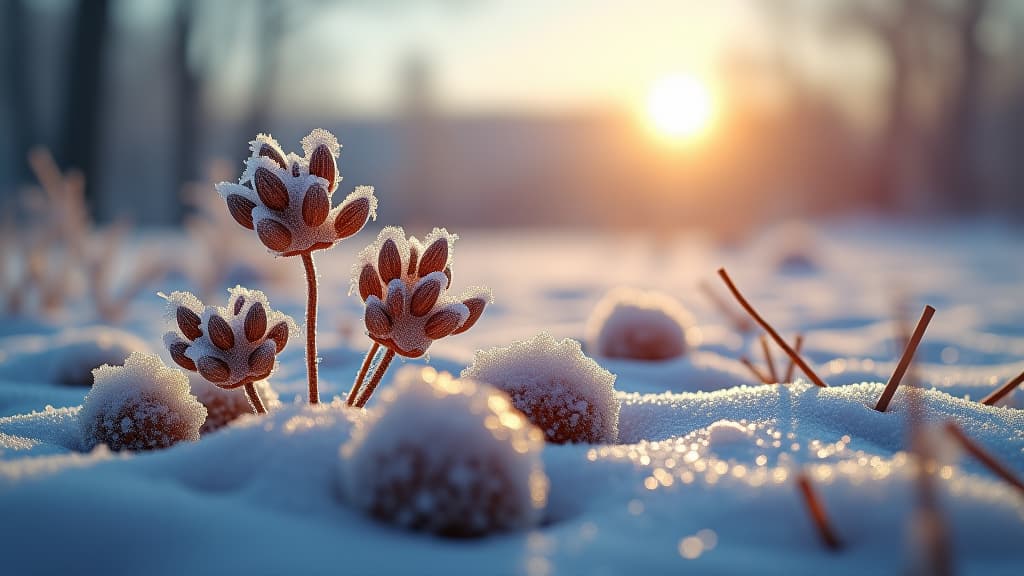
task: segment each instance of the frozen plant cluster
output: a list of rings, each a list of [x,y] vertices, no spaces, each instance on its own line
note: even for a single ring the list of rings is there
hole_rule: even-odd
[[[478,536],[498,531],[529,528],[539,522],[547,500],[548,480],[542,466],[543,434],[514,409],[505,394],[485,384],[463,379],[459,380],[430,368],[407,367],[397,374],[395,383],[382,394],[381,402],[342,448],[340,472],[342,491],[355,506],[380,519],[405,527],[450,536]]]
[[[191,394],[188,379],[182,371],[165,366],[158,356],[136,352],[131,354],[122,366],[105,365],[94,370],[94,385],[86,397],[79,415],[83,448],[88,450],[103,443],[113,450],[130,450],[134,451],[165,448],[182,441],[199,441],[201,427],[207,416],[207,409]]]
[[[547,441],[554,443],[613,443],[617,442],[620,404],[614,390],[615,376],[583,353],[579,343],[571,339],[556,340],[546,333],[542,333],[529,340],[518,341],[508,346],[477,352],[473,364],[462,371],[461,377],[488,383],[510,395],[514,406],[544,431]]]
[[[666,360],[684,355],[687,351],[686,329],[693,324],[692,316],[673,298],[663,293],[620,287],[609,292],[597,305],[588,320],[585,333],[588,350],[595,355],[610,358],[623,358],[641,360]]]

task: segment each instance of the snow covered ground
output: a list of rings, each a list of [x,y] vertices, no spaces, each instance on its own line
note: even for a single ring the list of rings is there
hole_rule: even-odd
[[[744,573],[905,573],[923,564],[915,460],[906,450],[908,395],[899,392],[887,414],[872,409],[898,357],[899,317],[913,323],[925,303],[938,309],[918,352],[914,374],[923,387],[922,410],[941,463],[933,475],[957,573],[1018,575],[1024,563],[1024,497],[950,442],[937,425],[951,418],[1019,476],[1024,475],[1024,394],[1018,389],[995,408],[976,401],[1024,368],[1024,237],[989,228],[903,230],[876,224],[815,229],[796,252],[789,234],[768,233],[739,248],[720,248],[697,236],[666,239],[575,233],[458,231],[452,287],[491,286],[496,299],[472,331],[437,341],[430,350],[429,365],[456,374],[473,361],[473,353],[546,333],[584,340],[587,318],[606,291],[621,285],[660,290],[677,298],[692,316],[686,357],[656,362],[595,358],[613,374],[620,404],[618,444],[545,445],[540,456],[551,487],[539,527],[460,541],[413,533],[370,519],[349,503],[339,486],[347,462],[338,453],[364,415],[334,402],[313,409],[303,404],[306,387],[302,346],[296,340],[278,356],[282,365],[270,380],[282,403],[266,417],[246,417],[199,440],[148,453],[84,452],[78,417],[91,367],[132,350],[167,354],[162,345],[164,301],[152,294],[139,298],[117,330],[98,327],[88,305],[73,307],[57,318],[6,318],[0,327],[0,560],[3,573],[493,574]],[[321,397],[345,395],[366,349],[358,297],[348,295],[350,265],[374,235],[363,233],[318,258],[321,282]],[[803,332],[805,356],[831,386],[823,390],[800,380],[789,386],[758,385],[737,358],[762,359],[756,335],[739,335],[697,287],[705,281],[727,298],[713,271],[724,265],[750,300],[787,338]],[[275,307],[300,319],[303,305],[300,262],[266,257],[271,277],[290,276],[293,282],[248,285],[265,291]],[[794,480],[801,471],[812,479],[843,548],[834,552],[822,544]],[[185,239],[146,238],[173,259]],[[185,276],[173,276],[160,287],[164,292],[194,289]],[[263,250],[252,236],[250,250]]]

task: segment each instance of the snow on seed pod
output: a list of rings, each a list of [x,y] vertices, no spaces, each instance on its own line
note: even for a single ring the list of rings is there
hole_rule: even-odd
[[[341,450],[340,477],[341,492],[354,506],[379,519],[405,528],[456,537],[474,537],[502,531],[527,529],[538,524],[547,499],[548,483],[540,457],[544,435],[513,408],[506,395],[490,386],[469,380],[457,380],[434,369],[408,367],[397,373],[395,385],[382,393],[380,402]]]
[[[663,293],[643,291],[629,288],[618,288],[611,291],[599,302],[588,320],[585,332],[588,351],[598,356],[642,360],[664,360],[684,355],[687,350],[686,331],[693,323],[691,315],[673,298]]]

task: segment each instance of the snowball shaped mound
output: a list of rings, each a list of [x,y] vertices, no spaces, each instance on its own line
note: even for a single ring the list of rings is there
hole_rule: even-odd
[[[620,402],[616,397],[614,388],[615,376],[582,353],[580,344],[572,339],[554,340],[550,335],[542,333],[530,340],[516,342],[506,347],[477,352],[473,364],[461,372],[461,376],[490,384],[510,394],[515,407],[521,411],[535,424],[543,430],[548,441],[554,443],[613,443],[617,441]]]
[[[253,414],[253,409],[244,390],[240,389],[234,389],[228,390],[212,385],[197,375],[190,378],[191,392],[206,408],[208,413],[205,421],[200,430],[200,435],[205,435],[223,428],[241,416]],[[268,412],[281,406],[279,396],[266,380],[257,380],[253,383]]]
[[[133,334],[108,327],[97,326],[68,332],[60,336],[50,349],[51,353],[47,364],[51,374],[50,381],[57,384],[80,387],[90,387],[93,383],[93,369],[105,364],[121,365],[132,352],[148,352],[149,348],[146,343]]]
[[[133,352],[126,360],[124,366],[104,365],[93,371],[95,384],[85,399],[79,416],[84,448],[88,450],[102,443],[114,450],[130,450],[134,451],[165,448],[182,441],[198,441],[200,429],[207,417],[207,410],[190,392],[188,379],[182,371],[165,366],[158,356]]]
[[[608,293],[598,304],[588,320],[586,331],[587,350],[596,355],[611,358],[623,358],[639,360],[665,360],[684,355],[687,351],[686,328],[694,323],[691,316],[674,298],[662,293],[641,291],[628,288],[617,288]]]
[[[512,407],[506,395],[490,386],[468,380],[458,380],[429,368],[418,369],[410,366],[397,373],[396,384],[382,394],[382,401],[341,449],[341,490],[354,505],[379,519],[408,528],[456,537],[473,537],[500,531],[525,529],[538,524],[547,499],[548,481],[542,467],[543,434]]]

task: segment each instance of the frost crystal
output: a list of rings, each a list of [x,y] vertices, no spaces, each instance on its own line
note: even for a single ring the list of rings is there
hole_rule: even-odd
[[[693,324],[692,317],[675,299],[663,293],[641,291],[628,288],[618,288],[608,293],[599,303],[588,320],[586,331],[587,350],[596,355],[611,358],[625,358],[641,360],[664,360],[684,355],[687,349],[686,328]]]
[[[85,399],[79,416],[84,448],[90,449],[99,444],[105,444],[114,450],[143,450],[165,448],[181,441],[198,441],[199,431],[207,416],[207,410],[190,392],[188,380],[182,371],[168,367],[155,355],[132,353],[126,360],[124,366],[103,365],[93,371],[95,383]]]
[[[613,443],[617,441],[620,402],[616,397],[614,388],[615,376],[584,355],[578,342],[568,339],[557,341],[543,332],[530,340],[514,342],[511,346],[477,352],[473,364],[461,372],[461,377],[488,383],[508,393],[515,407],[526,414],[529,419],[544,431],[548,441],[554,443],[582,442],[591,443]]]
[[[539,521],[547,499],[548,481],[539,455],[543,447],[543,434],[512,407],[507,396],[490,386],[467,380],[458,380],[429,368],[408,367],[397,373],[396,384],[383,393],[381,404],[354,433],[350,441],[342,447],[341,482],[344,493],[354,505],[380,519],[406,527],[451,536],[478,536],[502,530],[529,528]]]

